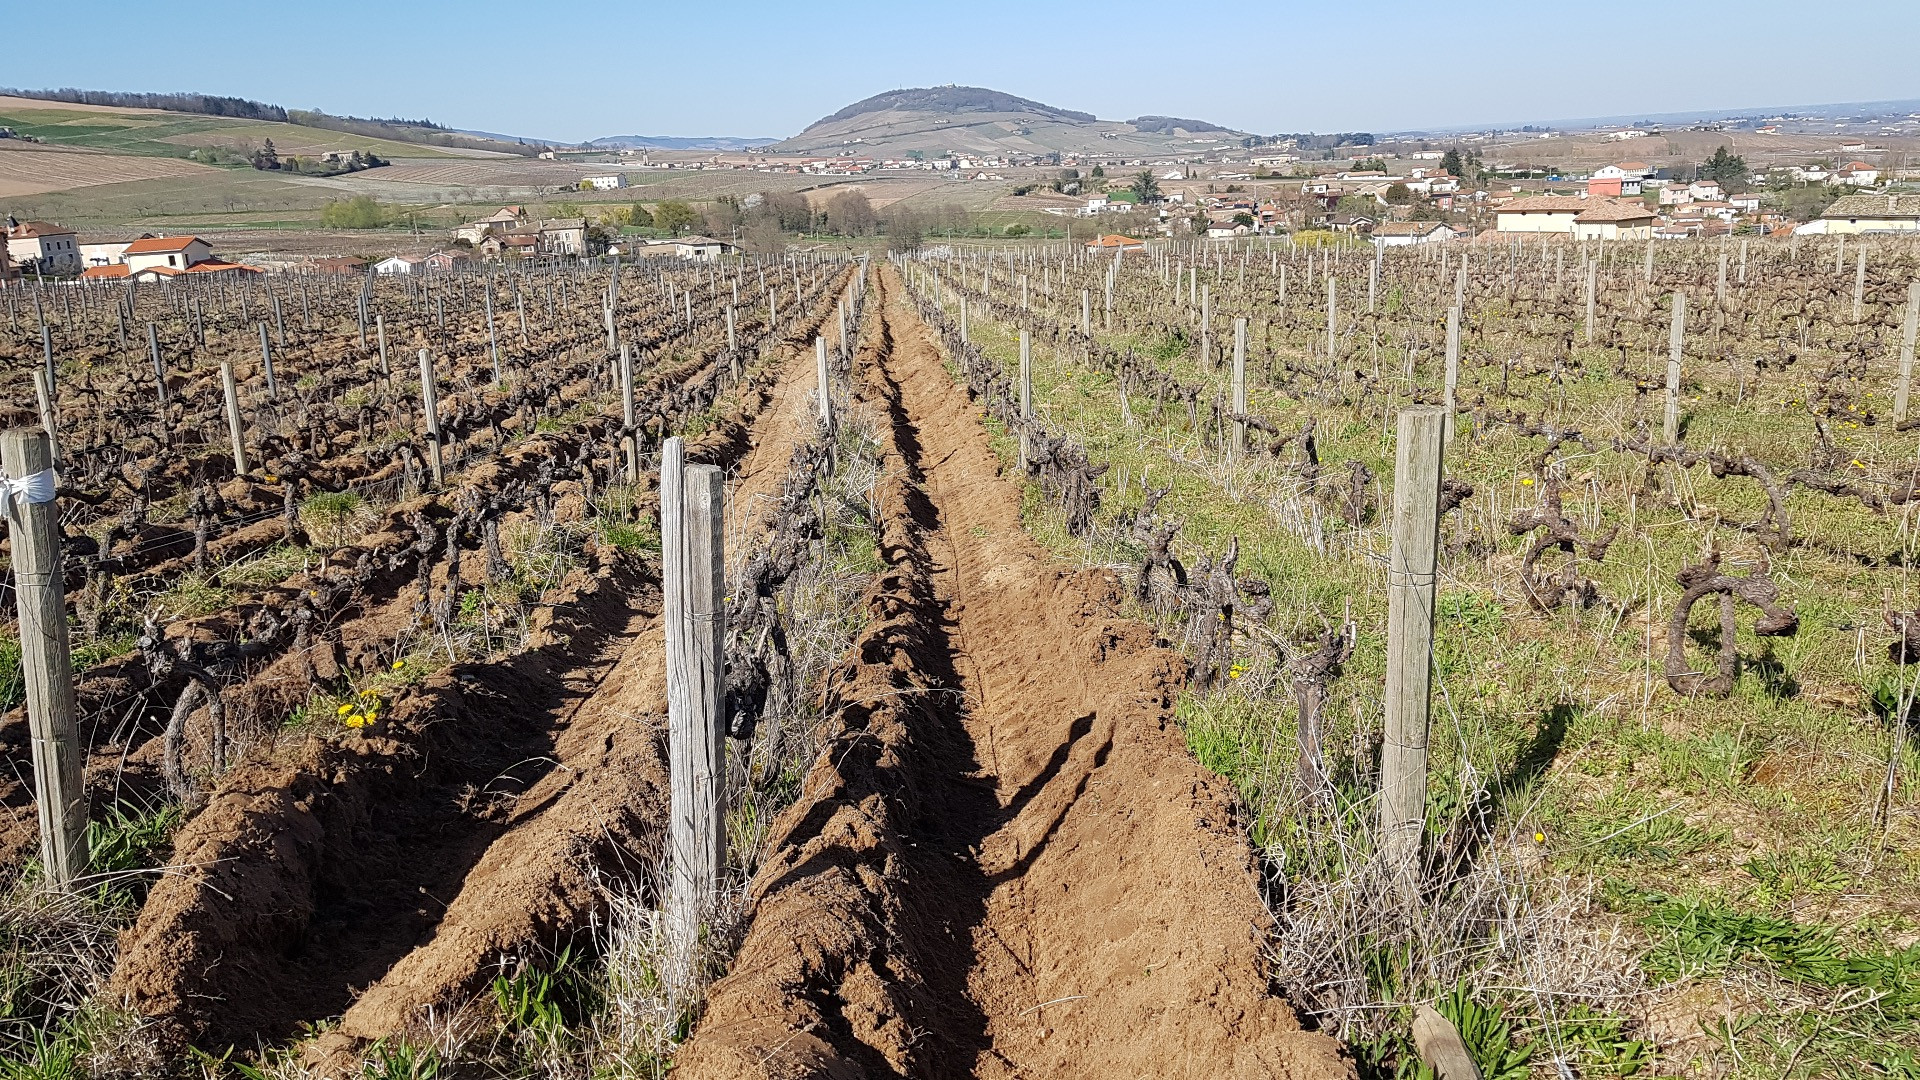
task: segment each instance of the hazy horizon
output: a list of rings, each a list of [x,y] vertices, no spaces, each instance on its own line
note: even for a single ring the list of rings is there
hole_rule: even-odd
[[[14,50],[4,82],[17,87],[216,93],[341,114],[427,118],[450,127],[577,142],[616,135],[782,138],[861,98],[895,88],[956,83],[990,88],[1115,120],[1146,114],[1192,117],[1251,132],[1430,129],[1571,119],[1920,98],[1903,45],[1920,38],[1920,5],[1873,0],[1849,10],[1850,25],[1871,22],[1883,29],[1854,46],[1842,71],[1820,71],[1785,30],[1807,14],[1781,0],[1758,0],[1742,7],[1751,33],[1670,49],[1676,34],[1626,15],[1611,18],[1606,36],[1588,10],[1540,11],[1506,0],[1462,12],[1387,0],[1360,19],[1317,7],[1282,3],[1231,33],[1204,24],[1157,54],[1132,43],[1182,17],[1134,0],[1106,5],[1101,25],[1083,25],[1085,13],[988,1],[954,12],[850,2],[800,9],[749,1],[723,21],[687,8],[595,10],[579,28],[534,21],[497,0],[390,7],[351,0],[325,8],[320,25],[305,25],[312,10],[204,0],[162,7],[124,5],[104,20],[99,6],[49,5],[17,10],[13,38],[44,47]],[[581,60],[569,68],[556,41],[572,35]],[[155,64],[158,52],[204,60]]]

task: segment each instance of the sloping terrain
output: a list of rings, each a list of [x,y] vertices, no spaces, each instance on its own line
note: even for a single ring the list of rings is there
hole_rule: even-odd
[[[861,155],[904,155],[913,150],[932,158],[947,153],[978,155],[1040,155],[1071,152],[1135,155],[1194,155],[1238,144],[1242,134],[1204,122],[1164,117],[1140,117],[1133,121],[1103,121],[1088,113],[1062,109],[997,91],[971,87],[950,86],[896,90],[865,99],[820,120],[797,135],[765,148],[780,155],[852,152]]]
[[[1003,479],[976,410],[948,374],[930,334],[907,305],[891,267],[881,269],[884,327],[854,365],[866,399],[886,409],[883,571],[866,600],[871,623],[840,670],[829,677],[827,706],[839,729],[806,779],[802,796],[776,824],[777,845],[752,888],[758,911],[730,975],[712,988],[704,1017],[675,1066],[684,1078],[913,1076],[1337,1077],[1351,1074],[1332,1039],[1302,1030],[1290,1006],[1271,994],[1262,960],[1264,912],[1228,790],[1193,762],[1170,715],[1182,663],[1141,624],[1119,617],[1113,579],[1054,568],[1021,527],[1019,489]]]

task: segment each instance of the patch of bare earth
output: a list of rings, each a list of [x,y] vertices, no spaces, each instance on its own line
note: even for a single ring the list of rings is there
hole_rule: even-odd
[[[1353,1073],[1333,1039],[1303,1030],[1291,1006],[1273,994],[1262,957],[1267,921],[1231,795],[1192,760],[1170,713],[1183,665],[1144,625],[1117,615],[1118,584],[1108,576],[1060,570],[1021,529],[1018,488],[1002,479],[976,410],[947,374],[931,335],[906,303],[896,274],[882,267],[883,332],[855,377],[888,414],[881,574],[866,599],[870,624],[828,684],[826,705],[838,728],[795,803],[775,824],[775,849],[751,889],[757,912],[730,974],[711,989],[704,1017],[676,1061],[676,1077],[1344,1077]]]

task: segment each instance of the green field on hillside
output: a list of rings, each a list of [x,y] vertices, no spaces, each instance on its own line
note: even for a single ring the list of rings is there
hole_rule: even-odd
[[[249,150],[271,139],[281,155],[309,155],[332,151],[368,150],[382,157],[451,157],[435,148],[283,123],[177,113],[64,108],[55,103],[26,102],[9,98],[0,107],[0,126],[11,127],[16,133],[57,145],[77,146],[120,153],[183,158],[199,146]]]

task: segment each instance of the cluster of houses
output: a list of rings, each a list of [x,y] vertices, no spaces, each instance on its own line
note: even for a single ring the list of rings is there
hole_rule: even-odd
[[[501,208],[487,218],[461,224],[453,230],[453,238],[487,259],[495,260],[508,256],[583,256],[589,254],[587,224],[585,218],[566,218],[529,221],[522,206],[514,205]]]
[[[20,222],[10,216],[5,223],[5,255],[0,257],[0,282],[25,274],[92,279],[158,280],[183,275],[262,273],[261,268],[220,259],[206,241],[192,236],[157,236],[149,233],[130,241],[82,243],[73,229],[43,221]]]

